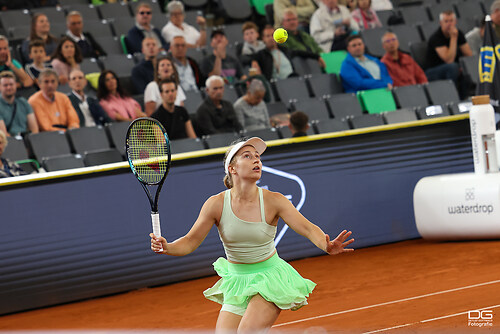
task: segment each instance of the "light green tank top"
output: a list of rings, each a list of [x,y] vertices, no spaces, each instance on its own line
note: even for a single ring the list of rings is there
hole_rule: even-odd
[[[277,227],[268,224],[265,220],[265,216],[264,203],[262,189],[258,187],[261,213],[261,221],[257,222],[247,222],[237,217],[233,212],[231,206],[231,194],[230,189],[224,192],[224,204],[222,213],[218,228],[219,235],[224,247],[227,259],[233,262],[246,263],[255,263],[260,262],[270,257],[275,251],[274,239],[276,234]]]

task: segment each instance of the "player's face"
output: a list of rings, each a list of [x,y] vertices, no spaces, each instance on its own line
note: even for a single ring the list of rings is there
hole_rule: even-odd
[[[347,51],[354,57],[361,57],[364,53],[365,50],[363,41],[359,38],[357,38],[350,41],[347,47]]]
[[[234,167],[238,175],[243,176],[249,176],[257,178],[260,178],[262,171],[262,163],[260,159],[260,155],[257,151],[253,146],[248,145],[244,146],[237,152]]]

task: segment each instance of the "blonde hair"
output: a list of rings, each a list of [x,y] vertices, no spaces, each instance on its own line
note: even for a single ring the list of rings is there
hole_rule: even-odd
[[[225,153],[225,155],[223,161],[223,166],[225,166],[226,160],[233,147],[238,143],[246,141],[249,138],[241,138],[232,142],[230,146]],[[234,182],[233,182],[231,173],[229,173],[224,175],[223,181],[224,185],[229,189],[230,189],[234,186]],[[235,154],[230,162],[230,166],[234,158],[236,155]]]

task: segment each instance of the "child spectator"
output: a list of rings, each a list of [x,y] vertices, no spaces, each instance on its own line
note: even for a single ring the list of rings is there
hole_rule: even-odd
[[[38,78],[41,71],[46,68],[52,68],[52,65],[46,61],[47,57],[43,40],[37,39],[30,42],[29,47],[29,58],[33,60],[33,62],[25,65],[25,69],[27,74],[33,79],[38,87]]]
[[[259,35],[258,28],[256,24],[252,22],[245,22],[242,27],[242,30],[244,42],[245,43],[237,45],[237,54],[239,57],[241,63],[245,66],[250,66],[253,57],[258,51],[263,50],[265,46],[264,42],[258,39]]]

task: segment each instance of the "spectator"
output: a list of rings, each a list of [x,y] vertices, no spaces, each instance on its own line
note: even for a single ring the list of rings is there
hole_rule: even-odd
[[[196,21],[200,29],[200,31],[188,24],[184,22],[185,16],[184,5],[179,1],[170,1],[167,6],[167,11],[170,19],[169,21],[162,30],[162,36],[168,43],[172,43],[173,36],[182,36],[184,37],[188,48],[198,48],[206,45],[206,20],[201,16],[197,16]]]
[[[298,25],[302,30],[309,31],[309,23],[312,15],[316,9],[316,7],[312,0],[274,0],[273,4],[275,28],[280,28],[283,24],[285,10],[292,8],[298,16]]]
[[[464,35],[456,26],[456,17],[454,11],[445,11],[440,14],[440,27],[431,36],[428,41],[427,61],[428,67],[425,72],[429,81],[448,79],[453,80],[457,86],[460,95],[463,99],[467,94],[469,83],[465,77],[460,75],[461,70],[458,61],[461,56],[471,56],[472,52],[466,40]]]
[[[38,133],[39,131],[36,119],[32,108],[24,97],[16,97],[17,86],[15,77],[13,73],[9,71],[0,72],[0,89],[1,93],[0,102],[0,130],[9,135],[13,136],[30,132],[33,133]]]
[[[10,177],[23,175],[27,174],[18,164],[7,159],[1,157],[8,143],[6,135],[4,131],[0,129],[0,178]]]
[[[246,94],[238,99],[234,104],[234,108],[238,121],[245,130],[249,131],[268,128],[270,127],[270,119],[266,105],[263,100],[267,90],[261,80],[255,79],[250,81]]]
[[[352,35],[347,40],[347,49],[348,53],[341,66],[340,74],[345,92],[356,92],[360,90],[364,90],[387,87],[388,89],[392,89],[392,80],[385,65],[376,58],[365,54],[365,47],[362,38],[358,35]]]
[[[69,80],[69,85],[72,91],[68,96],[80,120],[80,127],[87,127],[106,124],[112,122],[111,118],[107,114],[99,103],[97,99],[86,95],[84,90],[87,85],[87,81],[83,72],[78,69],[70,71]]]
[[[298,19],[295,10],[291,8],[287,8],[284,12],[283,21],[283,27],[288,33],[288,38],[284,46],[294,51],[302,51],[302,56],[317,59],[321,67],[323,68],[327,67],[324,61],[320,56],[323,51],[313,38],[307,33],[298,29]]]
[[[258,40],[259,36],[258,28],[256,24],[252,22],[245,22],[242,27],[244,43],[240,43],[236,46],[237,50],[237,54],[243,66],[248,66],[251,64],[252,58],[258,51],[265,49],[265,45],[263,41]]]
[[[382,57],[381,62],[385,64],[390,75],[393,81],[393,86],[403,86],[427,83],[427,78],[424,72],[411,56],[403,52],[399,51],[399,42],[396,35],[391,32],[386,32],[382,38],[382,46],[386,52],[384,56]]]
[[[23,69],[21,64],[16,60],[12,59],[9,47],[9,43],[8,39],[4,36],[0,34],[0,72],[5,71],[10,71],[15,74],[16,78],[19,82],[18,87],[28,87],[33,85],[33,80],[29,76]]]
[[[329,53],[327,52],[338,50],[345,50],[346,48],[345,40],[349,36],[351,32],[357,32],[359,29],[357,22],[352,18],[349,10],[344,6],[338,4],[338,0],[322,0],[318,8],[314,13],[311,19],[310,28],[311,35],[324,52]]]
[[[80,64],[82,60],[81,50],[74,40],[67,36],[62,37],[56,50],[53,56],[51,64],[53,68],[59,76],[59,83],[62,85],[67,84],[69,80],[69,74],[72,70],[76,69],[80,69]]]
[[[100,56],[105,56],[106,54],[102,48],[95,40],[91,33],[82,31],[84,27],[83,23],[83,19],[81,15],[78,11],[70,11],[66,17],[67,30],[66,35],[68,36],[80,47],[82,55],[85,59],[91,57],[96,58]]]
[[[158,55],[159,53],[159,48],[157,43],[155,39],[149,37],[145,37],[142,42],[142,52],[144,59],[132,69],[132,80],[134,84],[137,93],[143,93],[148,83],[154,80],[154,67],[153,63]]]
[[[231,84],[236,83],[237,79],[244,80],[246,77],[243,72],[243,68],[241,64],[238,60],[227,54],[227,49],[228,41],[223,30],[214,30],[211,35],[211,45],[213,52],[212,54],[205,57],[201,64],[201,71],[208,77],[215,75],[223,77],[227,83]]]
[[[351,14],[354,20],[357,22],[360,29],[361,30],[374,29],[372,28],[382,27],[382,24],[379,19],[376,13],[371,6],[371,0],[357,0],[357,7]]]
[[[29,47],[30,54],[29,56],[34,62],[25,65],[25,71],[31,78],[35,83],[38,87],[38,77],[42,70],[46,68],[52,68],[51,63],[47,61],[47,56],[45,52],[45,47],[43,41],[39,39],[34,39],[36,40],[31,41]]]
[[[175,36],[172,40],[170,47],[172,60],[179,75],[180,85],[184,91],[199,90],[205,82],[205,78],[197,62],[193,59],[187,56],[187,49],[185,40],[183,36]]]
[[[58,82],[58,74],[52,69],[44,69],[39,76],[39,85],[41,90],[30,97],[28,101],[32,107],[35,113],[40,131],[59,131],[74,128],[79,128],[79,118],[68,97],[64,93],[57,92]]]
[[[157,58],[155,65],[154,80],[149,83],[146,87],[144,93],[145,113],[149,116],[162,105],[162,98],[159,86],[159,82],[164,79],[173,79],[179,86],[179,77],[176,69],[171,59],[166,56],[162,56]],[[176,90],[176,99],[175,104],[178,106],[183,106],[186,98],[185,94],[180,85]]]
[[[163,79],[159,84],[161,88],[162,103],[158,109],[153,113],[151,117],[157,119],[164,127],[168,135],[170,140],[189,138],[196,138],[196,134],[189,116],[188,112],[184,107],[175,105],[178,84],[172,77],[167,79]]]
[[[483,44],[484,33],[485,27],[485,18],[483,18],[481,22],[479,27],[475,27],[464,35],[473,55],[478,55]]]
[[[500,38],[500,0],[496,0],[491,4],[490,9],[490,14],[491,20],[494,26],[497,37],[498,38]]]
[[[292,135],[292,137],[300,137],[307,136],[307,130],[309,129],[309,125],[308,123],[309,119],[307,114],[301,111],[294,111],[290,116],[289,127],[291,131]]]
[[[114,72],[109,70],[105,70],[99,75],[97,96],[101,105],[111,119],[118,121],[127,121],[129,122],[137,118],[147,116],[142,111],[138,102],[128,96],[128,94],[121,86],[118,78]]]
[[[273,37],[274,28],[269,25],[262,30],[262,38],[266,48],[260,51],[254,56],[254,60],[252,63],[252,68],[257,68],[259,73],[260,73],[269,81],[272,79],[284,79],[295,74],[293,66],[291,62],[291,55],[292,51],[281,45],[277,44]]]
[[[142,46],[142,41],[145,37],[149,37],[154,38],[161,47],[161,49],[165,51],[169,49],[168,44],[163,38],[159,29],[155,27],[151,24],[152,18],[152,10],[151,6],[147,3],[140,3],[136,8],[136,22],[135,26],[128,31],[127,38],[127,44],[128,52],[131,54],[138,52],[141,52]]]
[[[58,44],[57,38],[50,33],[50,23],[46,15],[40,12],[33,14],[31,25],[31,30],[29,38],[22,43],[21,47],[22,57],[25,64],[29,58],[29,43],[33,40],[38,39],[42,39],[45,44],[45,50],[47,55],[52,55],[56,49]]]
[[[224,78],[215,75],[208,78],[206,82],[206,89],[208,97],[204,101],[198,108],[196,115],[198,127],[200,131],[199,135],[206,135],[219,133],[238,132],[242,130],[241,124],[239,123],[235,112],[231,102],[223,100],[224,88]]]

